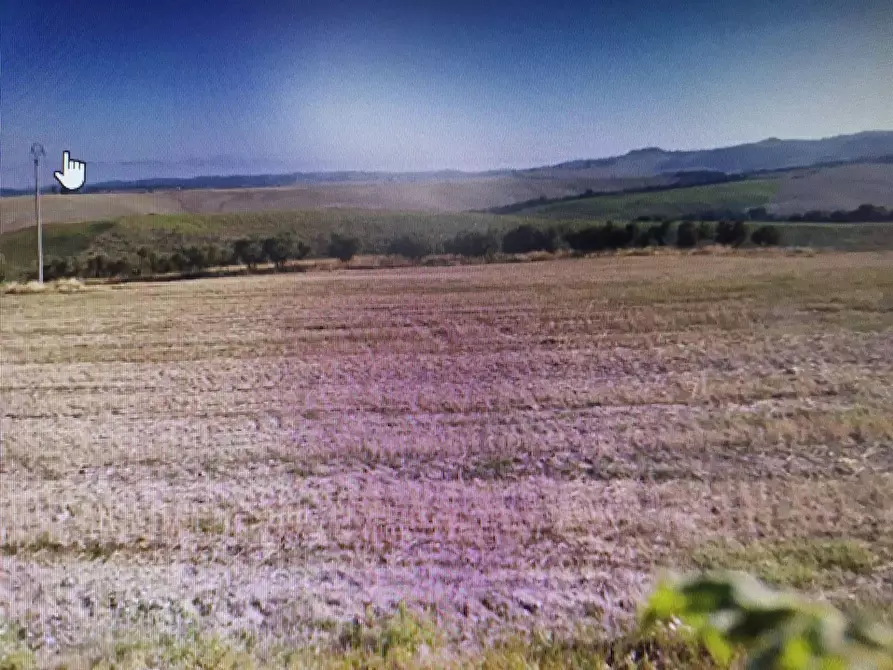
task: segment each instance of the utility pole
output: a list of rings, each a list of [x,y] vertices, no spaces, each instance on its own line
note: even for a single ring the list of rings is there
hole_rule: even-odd
[[[35,214],[37,227],[38,247],[38,275],[40,284],[44,284],[43,259],[42,228],[41,224],[40,203],[39,164],[40,158],[46,155],[44,148],[40,143],[34,143],[31,147],[31,155],[34,161],[35,189]]]

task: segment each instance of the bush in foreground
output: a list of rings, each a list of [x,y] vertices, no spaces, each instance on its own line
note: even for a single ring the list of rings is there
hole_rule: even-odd
[[[643,613],[642,622],[646,630],[657,623],[681,623],[691,628],[718,662],[726,666],[741,649],[748,655],[748,667],[754,670],[803,670],[823,668],[842,670],[860,668],[893,669],[893,632],[875,623],[849,619],[829,604],[811,602],[795,594],[772,591],[746,573],[725,571],[664,581],[653,594]]]

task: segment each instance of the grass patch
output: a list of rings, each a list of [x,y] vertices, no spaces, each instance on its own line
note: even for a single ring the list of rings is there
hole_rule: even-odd
[[[524,212],[537,217],[565,219],[629,219],[641,216],[655,216],[678,217],[691,212],[706,210],[728,209],[737,211],[764,205],[772,201],[780,185],[780,180],[746,180],[742,181],[685,188],[676,188],[652,192],[605,195],[594,195],[594,197],[530,208]]]
[[[690,636],[660,628],[648,634],[636,632],[609,639],[593,631],[585,631],[566,637],[543,631],[517,635],[465,652],[443,646],[442,637],[433,623],[400,608],[395,615],[379,618],[369,615],[343,627],[333,642],[304,648],[271,647],[260,643],[251,635],[238,635],[231,638],[204,634],[194,629],[180,637],[163,635],[115,641],[100,648],[84,649],[60,657],[41,659],[41,667],[60,669],[87,668],[98,670],[132,670],[155,667],[176,670],[264,670],[331,669],[402,670],[475,668],[481,670],[548,670],[616,667],[717,669],[725,666],[717,664],[702,645]],[[14,648],[0,647],[0,669],[19,670],[38,667],[34,652],[18,641]]]
[[[120,553],[132,555],[139,552],[151,550],[153,547],[145,541],[141,540],[131,545],[110,541],[104,541],[90,540],[75,544],[64,543],[51,537],[45,530],[34,539],[29,541],[8,541],[0,545],[0,553],[9,556],[41,557],[75,557],[93,561],[106,561]]]
[[[853,575],[870,575],[879,561],[878,555],[862,543],[849,540],[814,540],[802,539],[776,543],[760,542],[741,544],[726,541],[707,544],[695,552],[691,562],[700,569],[717,569],[748,570],[772,585],[800,588],[831,586],[840,581],[841,573]]]
[[[290,233],[311,247],[313,256],[324,256],[332,232],[360,239],[361,253],[384,254],[393,238],[403,235],[413,235],[436,250],[460,231],[504,231],[519,224],[523,219],[487,214],[463,213],[449,214],[373,211],[344,209],[212,214],[135,215],[122,217],[114,221],[51,224],[44,227],[44,257],[76,257],[84,259],[95,253],[112,258],[135,254],[139,248],[145,246],[159,253],[169,254],[182,246],[230,243],[239,238]],[[6,276],[11,279],[36,268],[36,234],[33,227],[0,235],[0,248]]]
[[[586,226],[594,219],[630,219],[642,214],[676,216],[697,208],[745,207],[760,204],[775,182],[748,181],[651,193],[597,197],[531,210],[524,215],[512,216],[466,212],[450,214],[339,209],[210,214],[131,215],[112,221],[50,224],[44,227],[44,258],[78,258],[83,266],[90,256],[100,254],[112,259],[128,257],[133,265],[139,265],[136,253],[142,246],[167,256],[181,247],[231,244],[239,238],[288,233],[311,247],[311,257],[324,257],[332,232],[359,239],[361,254],[384,255],[393,239],[409,235],[438,254],[458,232],[490,232],[497,237],[525,222],[539,228],[555,226],[569,230]],[[893,224],[779,224],[785,246],[812,246],[854,250],[893,249]],[[0,235],[0,267],[7,280],[20,278],[36,270],[36,235],[33,227]],[[622,253],[654,255],[665,251],[628,249]]]
[[[13,622],[2,621],[0,625],[0,670],[31,670],[38,667],[34,651],[28,647],[28,636],[26,628]]]

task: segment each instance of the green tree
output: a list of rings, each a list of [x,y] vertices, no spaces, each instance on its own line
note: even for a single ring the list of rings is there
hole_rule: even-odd
[[[709,222],[703,221],[699,223],[697,233],[699,242],[705,242],[713,240],[715,233],[714,226]]]
[[[250,271],[256,270],[258,264],[264,261],[264,252],[261,244],[256,239],[243,238],[235,242],[233,247],[234,257],[241,263],[247,266]]]
[[[564,240],[574,251],[583,253],[604,250],[607,246],[606,227],[594,225],[574,231],[569,231],[565,233]]]
[[[302,241],[295,241],[290,235],[282,234],[274,237],[270,237],[263,240],[262,247],[265,257],[273,263],[277,270],[282,271],[289,260],[299,260],[307,256],[310,251],[310,247]]]
[[[141,246],[136,252],[139,259],[139,264],[140,274],[145,274],[145,266],[147,265],[147,261],[150,254],[150,250],[146,246]]]
[[[486,233],[478,232],[460,232],[453,239],[446,242],[445,249],[447,253],[470,257],[479,257],[492,256],[499,248],[499,243],[496,235],[491,232]]]
[[[505,233],[502,242],[502,250],[506,253],[514,254],[538,251],[555,251],[557,244],[557,232],[553,229],[542,230],[528,224],[523,224]]]
[[[189,259],[180,251],[176,251],[169,257],[170,264],[173,270],[180,273],[188,272],[189,268]]]
[[[733,222],[727,221],[720,221],[716,228],[715,241],[719,244],[725,245],[738,246],[747,241],[748,233],[746,226],[742,220],[738,220]]]
[[[131,275],[133,267],[129,259],[125,257],[119,257],[107,263],[105,267],[105,275],[111,277],[125,277]]]
[[[359,249],[359,242],[356,238],[343,236],[336,233],[332,233],[328,246],[328,255],[341,261],[346,262],[352,259],[357,253]]]
[[[777,227],[770,225],[763,225],[754,230],[751,235],[751,242],[760,246],[775,246],[780,244],[781,240],[781,234]]]
[[[676,245],[681,248],[692,248],[696,246],[698,242],[698,233],[697,229],[692,221],[683,221],[679,226],[677,232]]]
[[[419,260],[432,252],[430,245],[425,241],[417,237],[407,235],[403,235],[391,241],[387,248],[387,253],[393,255],[398,255],[413,260]]]
[[[107,259],[103,254],[99,253],[89,257],[87,263],[87,271],[90,277],[98,278],[106,276],[106,271]]]

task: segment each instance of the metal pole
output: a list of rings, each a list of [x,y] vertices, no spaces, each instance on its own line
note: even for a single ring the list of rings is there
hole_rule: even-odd
[[[40,204],[39,173],[39,157],[35,156],[34,162],[35,168],[35,210],[37,226],[38,244],[38,265],[39,283],[43,285],[44,281],[42,231]]]

